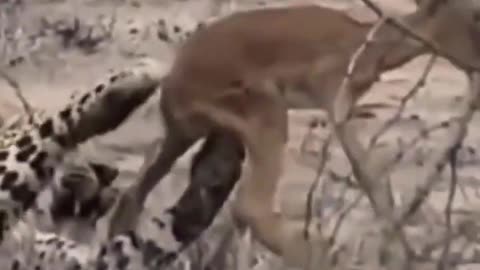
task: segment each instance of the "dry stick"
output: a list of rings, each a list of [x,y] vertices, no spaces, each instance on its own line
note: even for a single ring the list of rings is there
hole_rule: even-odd
[[[356,137],[353,131],[347,131],[348,121],[348,116],[352,110],[354,105],[352,101],[347,101],[347,115],[334,115],[333,118],[335,131],[339,135],[339,139],[350,162],[354,173],[360,186],[366,194],[377,217],[381,217],[388,220],[388,228],[386,237],[396,235],[401,244],[406,252],[405,255],[410,256],[411,250],[404,234],[402,228],[395,229],[393,215],[393,196],[390,188],[385,189],[375,181],[376,177],[369,171],[361,161],[364,157],[366,151]],[[370,30],[367,35],[366,41],[358,48],[350,59],[346,75],[343,80],[339,90],[339,96],[345,95],[348,97],[349,84],[358,59],[365,51],[372,40],[378,29],[384,22],[382,18]],[[408,264],[408,260],[401,262]]]
[[[451,244],[452,228],[451,213],[453,202],[455,198],[457,183],[458,183],[457,170],[457,158],[458,148],[454,148],[450,154],[449,161],[451,172],[451,179],[447,203],[445,209],[446,234],[446,236],[444,243],[444,247],[442,253],[441,259],[438,263],[437,268],[439,270],[444,270],[448,269],[449,260],[449,256]]]
[[[316,175],[314,180],[308,191],[307,195],[306,206],[306,214],[304,226],[304,231],[303,233],[306,240],[310,239],[309,229],[313,216],[313,196],[318,186],[326,164],[328,157],[328,151],[332,138],[332,134],[329,135],[322,146],[321,153],[321,159],[316,171]],[[308,269],[313,269],[314,265],[312,264],[314,255],[312,251],[311,245],[310,244],[309,252],[309,256],[310,268]],[[323,180],[321,197],[322,199],[324,194],[325,189],[325,185],[326,179]],[[320,218],[322,215],[320,213]],[[322,206],[321,204],[320,210]]]
[[[4,71],[0,69],[0,77],[2,77],[14,91],[14,92],[16,96],[19,100],[23,107],[24,111],[28,116],[28,121],[34,125],[35,125],[34,116],[34,111],[32,107],[27,100],[23,95],[22,91],[17,81],[16,81]]]
[[[364,167],[364,165],[359,159],[363,159],[364,151],[358,141],[353,142],[350,140],[356,140],[355,135],[349,135],[344,126],[349,121],[348,116],[353,109],[353,104],[349,105],[347,112],[347,119],[341,119],[339,123],[334,123],[336,131],[342,138],[345,152],[351,164],[355,176],[360,186],[365,191],[374,211],[378,216],[382,216],[390,212],[391,209],[387,211],[383,211],[379,208],[390,204],[383,199],[379,199],[376,195],[380,192],[372,192],[374,187],[376,184],[374,180]],[[379,29],[384,24],[384,20],[379,20],[371,29],[368,33],[364,42],[354,53],[350,59],[346,75],[342,81],[338,93],[341,95],[349,90],[350,80],[353,74],[354,69],[359,58],[369,47],[375,35]]]
[[[457,117],[457,121],[453,121],[450,126],[452,130],[448,136],[448,141],[443,149],[440,150],[438,155],[434,160],[430,166],[426,168],[427,174],[418,188],[414,197],[401,209],[400,214],[396,223],[400,226],[412,215],[416,213],[421,204],[426,200],[430,193],[432,188],[439,178],[439,174],[443,169],[452,151],[458,148],[467,134],[468,124],[472,118],[476,107],[475,104],[480,95],[480,73],[474,72],[473,74],[469,74],[469,83],[470,85],[466,100],[466,105],[462,108],[463,112]]]
[[[304,236],[307,241],[310,237],[309,233],[309,229],[313,215],[313,196],[315,192],[319,185],[321,177],[323,173],[328,157],[328,152],[329,148],[332,138],[332,133],[327,138],[322,146],[321,153],[321,157],[320,162],[317,168],[315,178],[310,187],[307,194],[306,207],[306,213],[304,229]],[[322,189],[322,199],[324,194],[323,193],[324,189]],[[320,209],[323,207],[320,205]],[[322,214],[319,215],[322,217]]]
[[[432,133],[439,130],[447,128],[455,121],[457,121],[457,117],[453,117],[435,124],[427,128],[421,130],[418,135],[414,137],[414,138],[404,145],[402,149],[400,149],[398,153],[393,157],[391,161],[387,162],[383,169],[384,170],[379,171],[377,177],[383,177],[389,174],[394,168],[397,163],[401,161],[401,160],[408,151],[412,149],[423,139],[428,137]]]
[[[425,85],[426,79],[432,68],[434,64],[436,59],[436,55],[432,55],[429,60],[420,77],[414,85],[402,99],[401,99],[399,107],[394,116],[387,120],[382,126],[371,138],[369,144],[369,148],[368,146],[369,152],[375,146],[379,138],[389,130],[394,124],[400,120],[402,114],[405,110],[406,105],[408,101],[412,98],[418,93],[419,89]]]
[[[361,191],[354,199],[354,200],[341,210],[335,223],[332,233],[328,238],[328,242],[331,246],[336,242],[336,238],[345,219],[348,215],[360,202],[364,195]],[[331,249],[330,256],[334,255],[335,250]]]

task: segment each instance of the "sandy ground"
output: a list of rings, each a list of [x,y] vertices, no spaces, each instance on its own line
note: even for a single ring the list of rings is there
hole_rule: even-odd
[[[52,18],[70,18],[74,15],[85,21],[93,20],[101,14],[109,16],[115,12],[117,17],[113,42],[103,45],[97,53],[86,55],[74,49],[62,50],[52,42],[46,41],[21,64],[7,71],[20,83],[25,95],[34,106],[52,110],[64,103],[73,91],[90,87],[116,67],[128,65],[136,61],[139,55],[147,55],[163,61],[167,69],[173,54],[173,49],[154,37],[154,33],[142,30],[139,35],[132,35],[127,32],[134,26],[144,30],[160,17],[174,18],[179,25],[191,26],[197,20],[219,10],[206,1],[144,1],[138,6],[129,1],[53,1],[37,0],[35,4],[29,4],[22,14],[29,19],[26,24],[28,29],[35,29],[36,21],[41,16]],[[465,76],[441,58],[435,65],[424,88],[409,103],[402,119],[382,140],[384,145],[379,154],[378,160],[392,153],[401,141],[405,142],[416,136],[420,127],[446,120],[458,109],[458,105],[466,89]],[[289,147],[285,173],[279,193],[279,204],[283,212],[291,218],[301,220],[304,213],[306,195],[315,177],[315,169],[319,155],[318,151],[328,132],[327,128],[317,128],[306,147],[308,154],[299,154],[300,145],[308,129],[308,123],[313,116],[324,118],[323,111],[290,111]],[[122,170],[119,185],[128,185],[134,178],[143,161],[143,153],[159,133],[158,111],[154,103],[150,101],[131,117],[128,122],[117,130],[84,145],[82,149],[86,154],[104,161],[113,162]],[[426,64],[428,57],[420,57],[403,67],[384,75],[362,102],[366,103],[379,102],[396,106],[401,98],[412,87]],[[480,120],[476,114],[461,152],[461,167],[459,178],[466,190],[466,197],[460,193],[456,196],[455,207],[459,209],[478,210],[479,201],[475,192],[480,183],[476,178],[478,158]],[[423,165],[434,149],[444,141],[439,131],[439,136],[434,136],[411,151],[392,174],[392,181],[397,199],[401,200],[405,196],[412,193],[418,176],[422,175]],[[178,162],[173,171],[153,193],[148,203],[150,210],[155,212],[166,207],[176,199],[172,194],[179,194],[186,184],[189,161],[193,148]],[[372,223],[368,203],[365,199],[358,207],[358,213],[350,216],[341,234],[340,241],[351,241],[353,236],[369,230]],[[332,184],[323,199],[326,212],[331,211],[353,200],[357,192],[353,190],[348,191],[350,195],[343,198],[339,195],[343,189],[341,184]],[[375,110],[375,118],[358,121],[363,139],[367,140],[396,109]],[[433,193],[428,204],[429,217],[438,222],[446,202],[447,186],[443,183]],[[338,144],[334,143],[331,148],[327,169],[344,176],[349,174],[349,166]],[[347,10],[353,15],[366,20],[374,17],[356,1],[350,0],[316,1]],[[18,111],[18,103],[7,85],[0,80],[1,102],[0,114],[6,116]],[[399,14],[411,11],[414,7],[411,0],[378,0],[390,13]],[[252,6],[252,1],[245,1],[232,7],[238,9]],[[214,225],[204,238],[214,237],[217,232]],[[448,169],[443,176],[439,182],[446,183],[448,176]],[[256,267],[276,265],[272,261]],[[271,1],[282,4],[288,1]],[[421,233],[412,235],[421,237]]]

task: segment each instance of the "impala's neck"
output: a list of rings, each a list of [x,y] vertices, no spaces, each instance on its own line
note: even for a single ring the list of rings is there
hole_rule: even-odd
[[[362,96],[371,86],[375,82],[377,81],[382,73],[400,67],[419,55],[429,52],[423,44],[397,28],[387,23],[383,23],[378,29],[372,41],[371,40],[368,47],[356,61],[355,69],[351,77],[351,88],[353,92],[355,100]],[[426,17],[418,11],[398,19],[409,28],[413,30],[424,38],[431,39],[436,37],[431,24],[423,18]],[[356,51],[352,51],[352,55]],[[359,47],[353,49],[355,50]]]

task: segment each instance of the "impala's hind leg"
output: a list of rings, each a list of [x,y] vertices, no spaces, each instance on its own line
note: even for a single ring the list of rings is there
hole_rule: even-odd
[[[249,227],[253,236],[273,252],[283,257],[286,263],[290,265],[305,268],[312,263],[321,262],[323,257],[321,252],[325,251],[325,243],[318,234],[311,236],[315,244],[304,237],[304,223],[286,219],[279,213],[274,212],[274,199],[280,179],[282,175],[285,141],[283,140],[284,134],[279,128],[268,127],[268,125],[258,125],[247,144],[247,148],[251,167],[246,176],[242,178],[237,194],[235,212],[238,219]]]
[[[140,171],[140,175],[139,180],[126,190],[119,199],[112,213],[106,237],[111,238],[116,235],[126,232],[134,228],[143,209],[144,204],[150,192],[162,179],[171,169],[176,160],[196,141],[193,139],[184,137],[169,130],[165,140],[145,158],[145,162]]]
[[[231,111],[235,107],[229,106],[227,97],[223,100],[225,105],[198,104],[194,109],[199,113],[207,117],[220,128],[233,132],[242,142],[246,146],[250,168],[250,174],[247,173],[240,183],[234,209],[237,220],[249,227],[253,237],[259,241],[273,252],[283,257],[287,263],[295,266],[306,267],[311,261],[310,251],[312,251],[311,244],[304,236],[304,222],[297,222],[283,218],[281,214],[274,212],[274,201],[280,179],[282,175],[284,154],[287,137],[287,109],[281,96],[271,88],[251,88],[243,94],[238,94],[238,99],[245,98],[244,104],[249,104],[248,109],[240,112]],[[323,239],[317,234],[311,236],[315,241],[315,260],[321,260],[325,245]]]
[[[229,136],[225,134],[213,134],[209,136],[199,152],[194,156],[190,173],[190,182],[188,187],[179,200],[171,210],[173,223],[173,232],[177,240],[181,242],[184,246],[197,239],[200,234],[208,228],[230,194],[241,175],[242,165],[245,155],[243,147],[233,136]]]

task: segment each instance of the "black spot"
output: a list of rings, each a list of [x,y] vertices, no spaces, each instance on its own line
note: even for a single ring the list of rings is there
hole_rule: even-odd
[[[175,260],[176,260],[176,259],[178,255],[176,252],[170,252],[166,253],[162,259],[162,263],[165,265],[169,265],[170,264]]]
[[[207,25],[205,23],[201,22],[200,21],[197,25],[196,30],[204,29],[203,28]]]
[[[138,34],[139,30],[136,28],[131,28],[129,31],[129,33],[135,35],[133,34]]]
[[[173,27],[174,33],[179,33],[181,30],[182,29],[178,26],[176,25]]]
[[[39,129],[39,133],[41,138],[45,138],[53,135],[54,133],[53,123],[52,119],[49,119],[40,125]]]
[[[163,257],[166,254],[164,250],[156,245],[154,241],[150,240],[147,240],[143,249],[143,264],[148,265],[150,265],[155,258]]]
[[[0,174],[4,174],[5,173],[7,169],[6,166],[2,165],[0,165]]]
[[[2,180],[0,187],[0,189],[5,190],[7,190],[11,188],[15,183],[18,179],[19,175],[18,172],[14,171],[9,171],[7,172],[6,172]]]
[[[101,187],[109,187],[118,175],[119,174],[119,170],[117,168],[108,166],[103,164],[91,162],[89,162],[89,166],[91,167],[97,178]]]
[[[102,92],[105,88],[105,85],[103,84],[98,84],[100,85],[96,86],[94,90],[97,94]]]
[[[43,260],[45,257],[46,253],[47,252],[44,251],[40,252],[39,257],[40,260]]]
[[[50,166],[46,166],[45,168],[45,172],[47,177],[52,177],[54,173],[54,168]]]
[[[118,75],[115,75],[111,76],[109,80],[111,82],[109,83],[113,83],[120,77]]]
[[[100,206],[100,200],[99,196],[95,196],[89,200],[82,202],[80,206],[80,210],[78,214],[79,217],[85,218],[89,217],[91,214],[97,212],[95,211],[100,211],[101,207]]]
[[[57,242],[57,238],[56,237],[52,237],[48,239],[44,242],[48,245],[50,245],[56,242]]]
[[[32,191],[28,185],[28,183],[23,183],[16,186],[12,187],[11,192],[12,199],[22,204],[23,210],[26,210],[31,207],[34,202],[36,198],[36,192]]]
[[[83,95],[79,102],[80,105],[84,105],[88,100],[90,97],[90,93],[85,93],[87,94]]]
[[[34,267],[34,270],[42,270],[41,266],[37,265]]]
[[[31,145],[33,141],[31,136],[27,135],[25,135],[16,142],[16,146],[19,148],[22,148],[26,146]]]
[[[157,32],[157,37],[161,40],[165,42],[168,42],[169,40],[169,38],[167,34],[160,31]]]
[[[53,136],[55,137],[53,138],[55,142],[59,144],[61,147],[66,148],[70,145],[69,144],[67,137],[64,135],[55,135],[57,136]]]
[[[139,240],[134,232],[134,231],[131,230],[127,232],[127,236],[128,236],[134,248],[139,249],[140,245]]]
[[[122,253],[123,247],[123,242],[121,241],[117,241],[115,242],[114,242],[112,247],[112,251],[120,253]]]
[[[75,264],[72,268],[72,270],[81,270],[82,268],[80,264],[79,263],[75,263]]]
[[[6,233],[8,226],[8,215],[5,210],[0,210],[0,242],[3,242],[4,236],[5,232]]]
[[[164,229],[166,226],[165,222],[164,222],[157,217],[153,217],[152,219],[152,223],[153,221],[160,229]]]
[[[72,108],[69,107],[61,111],[59,115],[60,117],[65,123],[68,129],[71,130],[74,124],[74,122],[72,116]]]
[[[20,217],[21,211],[18,207],[14,207],[13,210],[14,217],[19,219]]]
[[[127,269],[128,266],[130,262],[130,259],[126,256],[121,256],[117,262],[116,265],[118,270],[123,270]]]
[[[8,158],[9,154],[9,152],[7,151],[0,151],[0,161],[4,161]]]
[[[108,268],[107,262],[106,264],[105,262],[101,260],[97,262],[95,268],[95,270],[107,270]]]
[[[66,120],[66,121],[70,120],[71,116],[72,109],[69,107],[61,111],[60,112],[59,114],[61,119]]]
[[[19,162],[27,162],[31,155],[32,156],[38,149],[36,145],[31,145],[24,149],[23,149],[16,154],[16,160]]]
[[[60,249],[65,245],[64,241],[63,241],[59,239],[59,240],[56,244],[56,248],[59,249]]]
[[[62,260],[65,260],[66,258],[66,252],[62,251],[64,252],[61,252],[59,257],[61,261]]]
[[[44,243],[44,240],[40,240],[39,239],[35,240],[35,243],[41,245],[45,244]]]
[[[20,263],[16,258],[12,263],[10,269],[13,270],[19,270],[20,268]]]
[[[107,252],[107,248],[104,246],[102,246],[100,250],[98,255],[100,258],[106,256]]]
[[[30,166],[35,173],[38,179],[45,179],[46,175],[47,176],[45,171],[44,164],[45,161],[48,155],[47,153],[42,151],[42,152],[37,153],[37,154],[30,162]]]

